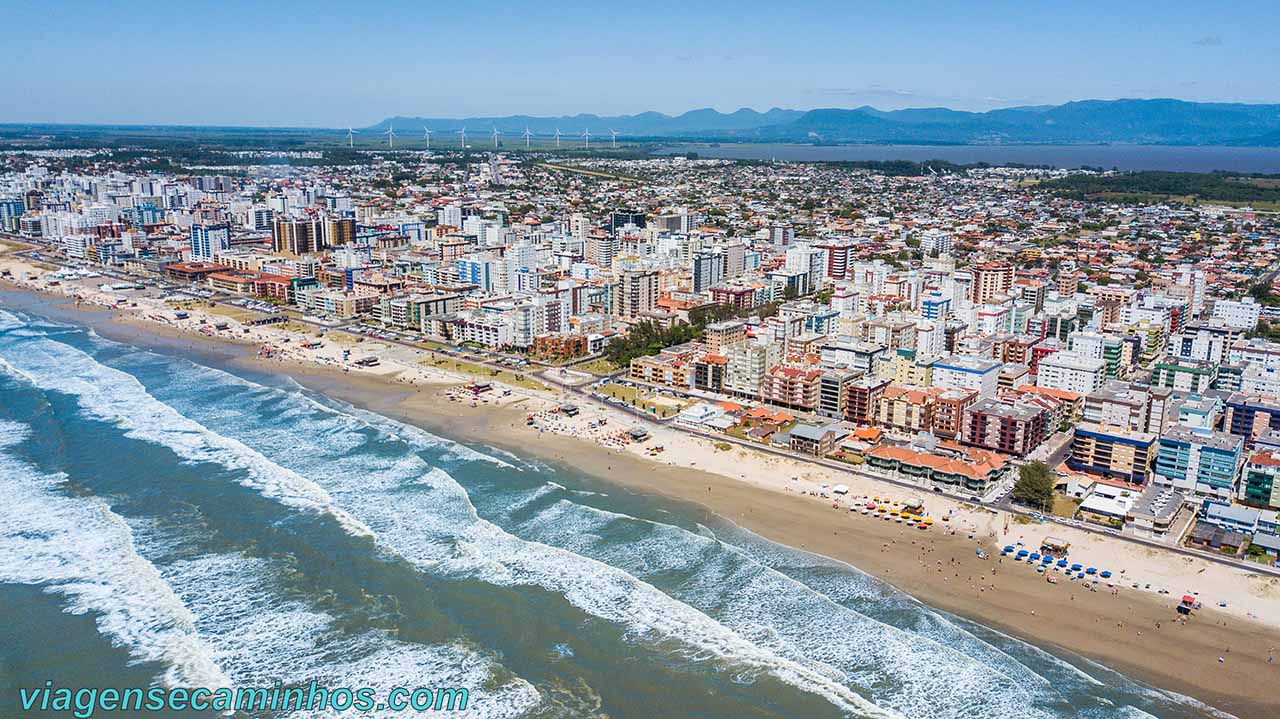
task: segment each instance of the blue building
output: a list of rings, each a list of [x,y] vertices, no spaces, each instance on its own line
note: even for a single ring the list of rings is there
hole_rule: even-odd
[[[229,223],[215,225],[193,224],[190,229],[189,236],[190,252],[192,261],[211,261],[218,252],[229,250],[231,246],[231,228]]]
[[[134,227],[140,228],[145,226],[163,224],[166,220],[165,211],[151,203],[143,203],[126,209],[122,213]]]
[[[1153,473],[1155,483],[1170,485],[1181,491],[1229,501],[1234,496],[1244,462],[1244,438],[1206,428],[1174,425],[1160,437]]]
[[[494,291],[495,275],[495,263],[492,259],[482,258],[457,258],[454,263],[461,283],[465,284],[474,285],[486,292]]]
[[[0,229],[11,231],[16,230],[18,225],[17,219],[23,215],[25,211],[25,202],[20,198],[14,198],[12,199],[0,199]]]
[[[805,316],[805,330],[824,335],[832,335],[836,331],[840,315],[838,311],[824,305]]]
[[[951,299],[936,295],[923,297],[921,304],[921,316],[926,319],[935,320],[945,319],[946,315],[951,311]]]

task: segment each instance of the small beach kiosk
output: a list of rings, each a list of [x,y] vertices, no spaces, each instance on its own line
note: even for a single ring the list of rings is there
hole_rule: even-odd
[[[1042,542],[1040,548],[1042,553],[1061,558],[1067,554],[1071,543],[1064,540],[1050,536],[1046,536]]]

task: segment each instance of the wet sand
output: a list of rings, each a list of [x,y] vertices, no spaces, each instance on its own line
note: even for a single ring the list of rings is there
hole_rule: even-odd
[[[524,425],[525,406],[496,407],[446,401],[441,385],[414,388],[332,369],[254,359],[252,346],[134,322],[120,323],[118,313],[103,310],[79,311],[52,297],[45,306],[97,329],[102,336],[145,344],[200,351],[220,362],[236,362],[257,370],[286,373],[303,385],[367,409],[400,419],[458,440],[495,445],[511,452],[566,464],[623,487],[698,505],[712,523],[725,518],[766,538],[846,562],[893,585],[932,606],[1013,635],[1047,649],[1062,648],[1100,662],[1154,686],[1191,696],[1244,719],[1280,717],[1280,663],[1268,664],[1268,654],[1280,649],[1280,632],[1271,625],[1227,616],[1207,607],[1184,625],[1175,621],[1178,596],[1159,596],[1122,587],[1115,596],[1103,585],[1095,592],[1064,580],[1053,586],[1026,564],[976,557],[974,541],[961,534],[947,535],[940,526],[926,532],[832,508],[828,500],[768,489],[720,475],[656,463],[628,453],[614,453],[592,442],[539,432]]]
[[[318,370],[293,375],[301,384],[360,406],[463,441],[496,446],[516,454],[565,463],[605,481],[631,489],[699,505],[711,526],[716,518],[727,519],[770,540],[842,561],[889,583],[929,605],[1050,649],[1061,648],[1097,661],[1155,686],[1190,696],[1244,719],[1280,717],[1280,663],[1268,664],[1268,651],[1280,652],[1280,631],[1259,623],[1223,616],[1207,607],[1184,624],[1177,622],[1177,595],[1158,596],[1119,586],[1116,596],[1102,583],[1097,592],[1063,579],[1051,585],[1030,566],[993,556],[982,561],[966,534],[949,535],[943,526],[925,531],[832,508],[830,500],[770,490],[721,475],[658,464],[627,453],[611,452],[592,442],[539,432],[524,425],[525,411],[519,407],[497,408],[447,402],[437,390],[387,392],[383,382]]]

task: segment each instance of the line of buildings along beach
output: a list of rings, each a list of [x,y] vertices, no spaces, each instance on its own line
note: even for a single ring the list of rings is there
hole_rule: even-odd
[[[643,328],[660,340],[631,354],[613,382],[676,400],[680,426],[848,463],[850,469],[916,482],[919,486],[992,501],[1006,494],[1023,461],[1046,460],[1058,474],[1060,495],[1075,520],[1273,562],[1280,543],[1280,345],[1270,340],[1279,219],[1239,208],[1076,200],[1036,191],[1033,183],[1065,172],[1000,168],[900,177],[835,166],[664,158],[644,160],[562,159],[554,166],[506,155],[386,152],[353,165],[312,164],[322,153],[281,153],[294,167],[245,156],[222,170],[174,173],[143,169],[104,152],[7,154],[0,182],[0,229],[29,240],[57,258],[263,302],[331,322],[357,320],[422,337],[555,364],[594,357]]]

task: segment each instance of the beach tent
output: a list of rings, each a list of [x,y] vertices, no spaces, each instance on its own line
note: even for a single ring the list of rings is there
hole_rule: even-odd
[[[849,489],[846,485],[838,484],[831,490],[836,494],[844,495],[848,493]]]

